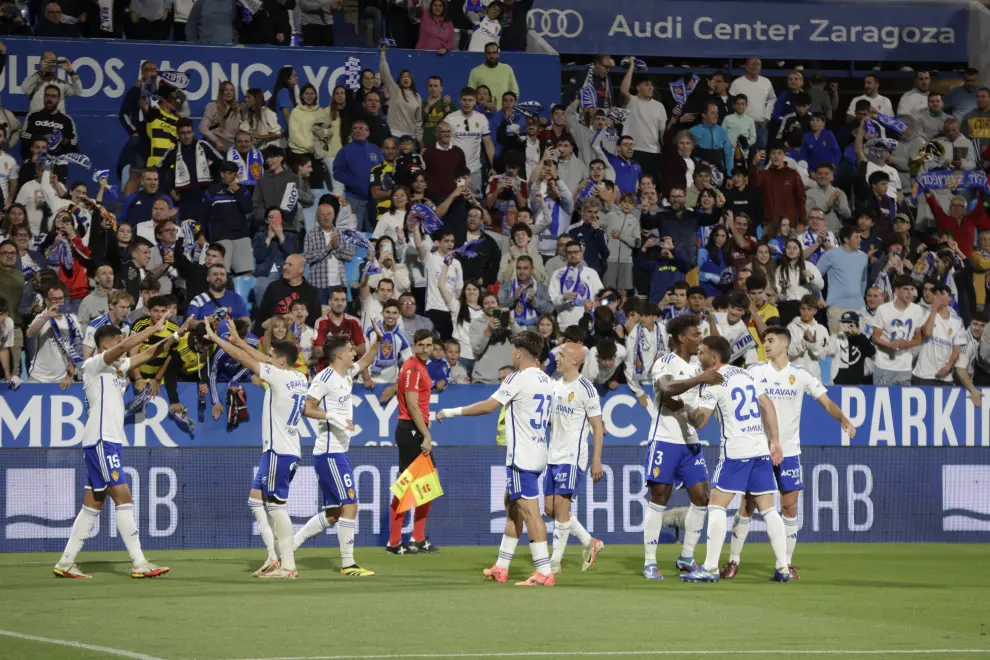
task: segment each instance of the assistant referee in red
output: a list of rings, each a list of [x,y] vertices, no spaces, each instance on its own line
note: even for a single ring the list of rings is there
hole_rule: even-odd
[[[433,336],[430,330],[417,330],[413,337],[414,355],[403,363],[398,376],[398,422],[394,439],[399,450],[399,473],[404,472],[414,460],[422,454],[431,454],[432,440],[429,429],[429,403],[433,383],[428,373],[426,364],[432,352]],[[397,513],[399,499],[393,496],[390,507],[390,532],[387,551],[396,554],[412,554],[438,552],[424,532],[432,501],[414,509],[414,530],[408,545],[403,544],[401,534],[405,513]]]

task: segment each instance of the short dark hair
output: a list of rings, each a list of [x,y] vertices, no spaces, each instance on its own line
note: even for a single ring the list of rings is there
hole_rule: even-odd
[[[669,339],[669,348],[673,351],[678,346],[678,339],[686,333],[690,328],[697,327],[700,323],[700,319],[697,315],[691,314],[686,314],[677,317],[668,322],[666,328]]]
[[[530,355],[534,359],[539,359],[541,353],[543,349],[544,345],[543,339],[536,333],[531,331],[524,331],[512,337],[511,342],[514,347],[524,351]]]
[[[726,302],[727,307],[735,307],[743,309],[748,309],[749,305],[749,301],[745,294],[737,293],[729,296]]]
[[[936,282],[932,284],[932,293],[950,293],[949,287],[945,283],[941,282]]]
[[[176,130],[188,127],[189,128],[193,128],[194,125],[192,120],[188,118],[184,117],[179,119],[176,123]]]
[[[789,331],[786,327],[779,325],[773,325],[767,327],[764,333],[764,341],[768,336],[773,335],[782,338],[789,342],[791,341],[791,336]]]
[[[729,363],[731,355],[731,349],[728,340],[721,336],[709,336],[702,339],[702,344],[709,348],[712,353],[718,357],[723,364]]]
[[[298,359],[299,349],[294,342],[286,340],[272,340],[271,349],[278,355],[285,358],[288,365],[294,365]]]
[[[746,281],[746,287],[747,291],[753,291],[767,288],[768,284],[765,278],[761,275],[757,273],[754,273],[748,277]]]
[[[686,281],[682,280],[675,283],[669,287],[668,291],[675,291],[682,290],[687,291],[690,289],[690,285]]]
[[[811,105],[811,99],[810,95],[806,92],[800,92],[795,95],[795,106],[807,105]]]
[[[912,276],[907,274],[898,274],[893,277],[891,281],[891,286],[895,289],[907,286],[915,287],[915,282]]]
[[[168,297],[164,295],[157,295],[151,297],[147,302],[146,306],[149,310],[156,307],[168,307],[170,303]]]
[[[336,335],[334,336],[328,336],[324,345],[324,356],[327,361],[331,362],[336,359],[336,354],[352,342],[347,335]]]
[[[469,96],[477,98],[477,92],[473,87],[468,86],[461,89],[460,94],[459,92],[459,97]]]
[[[415,332],[413,336],[413,343],[416,344],[428,338],[432,340],[433,336],[432,331],[425,329],[420,329]]]
[[[571,325],[564,330],[563,335],[564,340],[569,342],[582,344],[583,345],[587,343],[588,337],[588,331],[576,325]]]
[[[838,238],[841,243],[845,243],[845,241],[851,238],[855,234],[859,233],[857,227],[849,224],[844,224],[840,230]]]
[[[123,333],[121,329],[108,323],[98,328],[94,335],[94,342],[97,349],[100,349],[104,341],[111,338],[122,335]],[[1,297],[0,300],[4,300]]]
[[[382,306],[383,311],[387,309],[392,308],[399,309],[399,301],[393,298],[386,301]]]
[[[688,297],[695,295],[700,295],[705,298],[707,298],[707,291],[701,286],[693,286],[688,289],[687,293]]]
[[[990,323],[990,313],[986,310],[982,310],[973,313],[971,321],[976,321],[984,323]]]
[[[139,291],[160,291],[161,285],[158,279],[153,277],[149,275],[142,280],[139,284]]]
[[[329,291],[329,297],[332,298],[334,294],[343,293],[346,297],[347,290],[344,286],[340,285],[334,286],[329,288],[328,293]]]
[[[226,256],[226,249],[224,245],[218,242],[214,242],[209,244],[207,248],[207,252],[212,251],[220,252],[221,256]]]
[[[810,294],[806,294],[800,298],[799,303],[799,307],[811,307],[817,309],[817,300],[814,295]]]
[[[868,178],[868,184],[871,186],[875,185],[881,182],[889,182],[890,178],[888,174],[881,170],[877,170],[872,173]]]

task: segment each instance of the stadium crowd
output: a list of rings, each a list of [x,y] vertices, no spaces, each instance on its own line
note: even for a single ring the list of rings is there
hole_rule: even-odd
[[[238,90],[226,82],[198,119],[190,118],[180,77],[147,60],[120,108],[122,192],[116,200],[106,171],[93,198],[86,181],[72,178],[85,145],[70,114],[81,85],[69,62],[47,52],[23,86],[32,111],[22,120],[1,109],[0,360],[5,380],[71,384],[99,326],[110,324],[136,331],[169,317],[161,338],[191,329],[133,375],[153,388],[192,379],[211,391],[215,418],[225,410],[215,383],[245,377],[235,363],[210,354],[197,325],[227,319],[262,345],[289,337],[300,346],[299,371],[320,369],[327,337],[348,334],[362,355],[379,320],[384,334],[363,384],[389,398],[416,330],[430,329],[439,340],[429,367],[437,390],[467,382],[497,383],[509,370],[512,334],[531,328],[543,337],[545,369],[555,373],[556,348],[566,339],[586,346],[585,376],[605,392],[625,382],[642,401],[654,360],[668,350],[664,323],[684,313],[701,315],[704,333],[728,338],[734,364],[763,362],[762,335],[771,324],[790,329],[792,360],[834,384],[962,384],[980,404],[978,385],[990,384],[990,342],[982,341],[990,255],[990,220],[983,204],[989,151],[990,93],[973,69],[946,95],[933,92],[929,72],[917,71],[913,87],[893,105],[873,73],[863,80],[863,94],[841,108],[835,84],[795,69],[776,90],[754,56],[738,78],[722,72],[673,84],[667,98],[637,59],[597,55],[584,83],[548,110],[521,97],[512,67],[500,62],[501,45],[521,49],[517,23],[531,2],[484,3],[468,46],[480,57],[468,80],[415,80],[409,70],[392,71],[383,45],[378,71],[362,70],[351,88],[340,85],[326,101],[290,67],[280,70],[273,90]],[[398,44],[451,51],[444,2],[423,3],[418,38],[391,25]],[[132,3],[124,27],[146,39],[168,36]],[[303,37],[326,46],[306,6],[319,3],[330,22],[338,0],[301,3]],[[916,176],[940,170],[957,171],[956,184],[913,191]],[[265,1],[263,11],[281,15],[294,4]],[[211,0],[197,0],[188,17],[210,11]],[[282,43],[275,35],[252,34],[250,43]],[[164,19],[178,32],[179,7]]]

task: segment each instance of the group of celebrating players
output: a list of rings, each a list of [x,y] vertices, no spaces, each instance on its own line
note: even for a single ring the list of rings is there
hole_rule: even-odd
[[[761,512],[775,559],[774,582],[798,578],[792,560],[797,534],[797,505],[801,482],[799,417],[805,393],[818,401],[851,438],[857,430],[826,393],[821,381],[787,359],[790,336],[786,328],[767,328],[764,346],[768,360],[747,370],[729,365],[730,345],[723,337],[702,337],[699,316],[687,315],[675,318],[666,325],[670,352],[655,360],[652,372],[655,408],[644,463],[649,500],[644,523],[644,578],[662,581],[656,555],[666,506],[674,488],[684,486],[691,501],[683,526],[683,544],[675,565],[685,582],[714,582],[735,577],[753,511]],[[299,350],[292,341],[274,341],[263,354],[242,338],[232,322],[220,332],[207,322],[204,337],[266,384],[262,429],[262,457],[247,500],[269,556],[253,576],[262,579],[295,579],[298,575],[293,554],[306,540],[336,525],[343,576],[365,577],[375,574],[354,562],[357,501],[356,484],[347,454],[353,426],[352,382],[376,353],[382,330],[376,323],[374,341],[358,364],[356,349],[346,336],[329,336],[324,349],[328,365],[309,382],[294,368]],[[542,339],[533,332],[521,332],[512,339],[512,372],[491,397],[466,407],[442,409],[436,416],[438,423],[457,416],[480,416],[504,408],[506,423],[506,524],[495,565],[483,570],[484,577],[504,584],[525,523],[535,570],[520,586],[554,586],[570,534],[583,545],[583,570],[591,570],[604,546],[571,515],[571,500],[581,489],[588,468],[595,483],[602,477],[602,453],[605,433],[598,391],[580,372],[586,353],[579,343],[564,343],[558,354],[559,380],[541,370]],[[126,374],[153,359],[163,342],[179,340],[182,327],[157,344],[144,343],[167,329],[165,317],[126,338],[111,324],[95,330],[95,352],[81,365],[89,412],[82,443],[89,477],[85,498],[54,574],[65,578],[88,578],[75,561],[109,494],[116,506],[117,524],[132,561],[132,578],[155,577],[170,570],[147,561],[142,552],[121,455],[124,432]],[[399,423],[396,436],[402,470],[432,448],[428,403],[431,384],[425,366],[432,350],[432,334],[422,329],[413,338],[414,356],[405,361],[399,375]],[[299,426],[304,416],[320,422],[312,457],[324,505],[295,535],[287,508],[290,485],[301,456]],[[436,551],[424,534],[429,505],[417,508],[411,544],[401,545],[402,515],[394,499],[390,552]],[[710,479],[697,433],[715,415],[721,428],[720,459]],[[738,494],[742,499],[733,526],[729,563],[720,570],[719,561],[727,530],[726,508]],[[552,557],[547,544],[547,529],[539,504],[541,474],[546,514],[554,520]],[[707,557],[699,568],[693,557],[707,518]],[[779,492],[783,516],[775,508],[774,495]]]

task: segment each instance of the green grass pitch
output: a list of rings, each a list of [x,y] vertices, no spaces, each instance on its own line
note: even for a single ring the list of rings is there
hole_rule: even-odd
[[[293,582],[265,582],[249,578],[263,559],[263,551],[181,551],[148,553],[151,560],[171,566],[171,574],[154,580],[130,580],[126,552],[80,554],[81,566],[94,574],[94,580],[60,580],[50,574],[57,554],[0,554],[0,659],[92,660],[128,657],[144,660],[217,660],[286,658],[523,657],[571,658],[650,657],[909,657],[908,650],[923,658],[990,657],[990,552],[985,545],[799,544],[795,558],[803,579],[789,584],[768,583],[773,558],[766,544],[747,545],[739,578],[717,584],[681,584],[672,566],[679,546],[663,546],[659,554],[665,581],[649,582],[641,578],[641,546],[607,546],[593,572],[580,573],[580,547],[571,543],[556,588],[520,588],[510,582],[528,576],[533,564],[525,545],[520,545],[506,585],[484,582],[479,569],[494,562],[496,548],[445,548],[433,556],[392,556],[377,548],[357,548],[357,560],[378,573],[374,578],[341,578],[337,550],[305,549],[297,555],[301,578]],[[10,636],[9,632],[107,648],[101,651]]]

